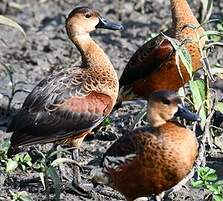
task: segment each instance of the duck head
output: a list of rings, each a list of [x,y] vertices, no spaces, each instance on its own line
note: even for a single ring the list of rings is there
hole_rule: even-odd
[[[71,37],[77,35],[83,35],[88,34],[93,31],[97,28],[101,28],[115,30],[120,30],[124,27],[120,24],[112,22],[105,18],[101,16],[97,10],[92,9],[88,7],[78,7],[73,9],[66,20],[66,29],[69,37]]]
[[[147,113],[148,119],[152,126],[156,127],[160,126],[170,120],[175,116],[179,116],[187,120],[192,121],[201,121],[200,117],[196,114],[191,112],[186,108],[182,105],[182,101],[179,95],[176,93],[172,91],[159,91],[155,92],[150,95],[147,109]]]

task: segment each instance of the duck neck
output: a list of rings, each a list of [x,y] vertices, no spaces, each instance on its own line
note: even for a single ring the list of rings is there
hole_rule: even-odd
[[[198,21],[197,20],[193,14],[191,9],[190,8],[189,3],[188,5],[187,0],[170,0],[171,5],[172,19],[172,25],[173,29],[177,30],[181,30],[184,26],[188,24],[199,25]]]
[[[151,126],[152,127],[157,128],[167,123],[166,121],[157,115],[158,116],[154,116],[152,119],[150,115],[148,118],[148,120]]]
[[[151,126],[155,128],[156,128],[165,124],[166,122],[166,120],[161,116],[159,112],[156,111],[158,111],[155,104],[150,102],[148,102],[147,107],[147,118],[150,125]]]
[[[86,68],[90,68],[94,67],[101,68],[99,67],[108,68],[112,68],[113,70],[113,67],[109,59],[102,49],[100,48],[90,36],[89,34],[83,34],[81,35],[73,36],[71,39],[72,41],[80,52],[82,57],[82,66]]]

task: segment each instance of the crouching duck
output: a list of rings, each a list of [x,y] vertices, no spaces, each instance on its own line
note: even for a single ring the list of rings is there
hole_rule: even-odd
[[[172,120],[176,116],[181,116],[181,117],[191,121],[199,121],[200,119],[196,114],[192,113],[182,106],[180,97],[174,91],[159,91],[151,94],[149,100],[147,110],[147,116],[151,127],[141,127],[129,132],[116,141],[106,152],[101,163],[101,167],[93,172],[93,181],[97,183],[109,185],[110,186],[125,196],[128,201],[131,201],[139,197],[143,197],[151,195],[158,195],[164,191],[169,189],[182,180],[189,172],[191,170],[197,155],[198,144],[195,135],[191,130],[180,124]]]

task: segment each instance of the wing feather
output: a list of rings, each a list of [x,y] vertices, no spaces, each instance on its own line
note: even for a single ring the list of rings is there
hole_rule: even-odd
[[[155,71],[160,70],[159,69],[165,61],[167,61],[174,52],[174,49],[169,41],[162,35],[158,35],[158,36],[152,39],[147,42],[141,47],[136,51],[129,61],[123,72],[123,73],[119,81],[120,87],[128,85],[132,83],[137,80],[142,79],[147,76],[151,73]]]
[[[49,77],[40,82],[27,97],[21,109],[13,119],[8,128],[8,132],[13,132],[11,139],[11,146],[18,146],[27,144],[44,143],[55,141],[74,136],[76,136],[82,133],[90,130],[96,126],[107,116],[111,109],[112,102],[110,97],[106,95],[91,91],[89,87],[85,87],[85,83],[87,82],[87,77],[81,68],[73,68],[71,69],[65,70]]]

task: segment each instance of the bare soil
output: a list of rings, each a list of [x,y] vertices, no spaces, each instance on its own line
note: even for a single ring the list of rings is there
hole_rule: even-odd
[[[11,136],[5,132],[9,121],[13,115],[21,106],[26,96],[40,80],[47,76],[51,73],[60,69],[75,65],[80,64],[80,57],[79,53],[72,43],[68,39],[64,25],[66,16],[74,7],[82,5],[92,6],[101,11],[102,15],[115,21],[120,21],[125,25],[125,30],[121,31],[98,30],[91,36],[97,41],[107,54],[111,60],[119,76],[120,76],[127,62],[136,49],[142,45],[151,35],[167,29],[171,24],[169,1],[165,0],[97,0],[99,1],[87,0],[80,1],[74,0],[0,0],[0,14],[4,14],[17,21],[24,29],[26,33],[26,39],[16,30],[4,26],[0,26],[0,70],[0,139]],[[122,133],[123,129],[129,127],[132,122],[134,117],[142,108],[143,102],[133,102],[124,106],[111,114],[112,123],[106,127],[100,127],[99,130],[94,131],[94,135],[86,139],[80,151],[80,162],[83,167],[82,176],[82,180],[89,185],[90,193],[90,197],[80,196],[68,190],[62,184],[61,200],[125,200],[122,196],[110,188],[105,186],[101,186],[93,187],[90,178],[90,172],[99,166],[100,160],[105,151]],[[9,191],[20,191],[24,190],[28,192],[32,200],[46,200],[44,189],[38,177],[38,173],[31,169],[25,172],[18,169],[15,173],[8,175],[4,174],[3,167],[0,167],[0,200],[11,200],[12,198]],[[170,194],[166,200],[186,201],[200,201],[207,200],[207,195],[210,193],[203,189],[192,189],[189,184],[176,193]],[[214,147],[210,152],[208,164],[217,170],[220,178],[223,178],[223,158],[219,150]],[[22,89],[23,91],[16,94],[13,99],[9,113],[7,112],[8,100],[5,95],[11,95],[11,89],[12,85],[4,69],[4,65],[11,67],[13,83],[24,81],[17,85],[17,89]],[[214,3],[214,10],[213,17],[223,17],[223,1],[217,0]],[[217,49],[211,56],[211,63],[214,64],[218,63],[223,65],[223,52]],[[200,0],[188,1],[199,19]],[[52,144],[41,146],[36,144],[36,148],[45,152],[50,149]],[[222,123],[222,114],[214,115],[219,125]],[[220,133],[218,137],[220,145],[223,149],[223,137]],[[25,148],[32,154],[33,148]],[[71,179],[69,166],[67,173]],[[69,183],[69,181],[63,180],[63,184]]]

